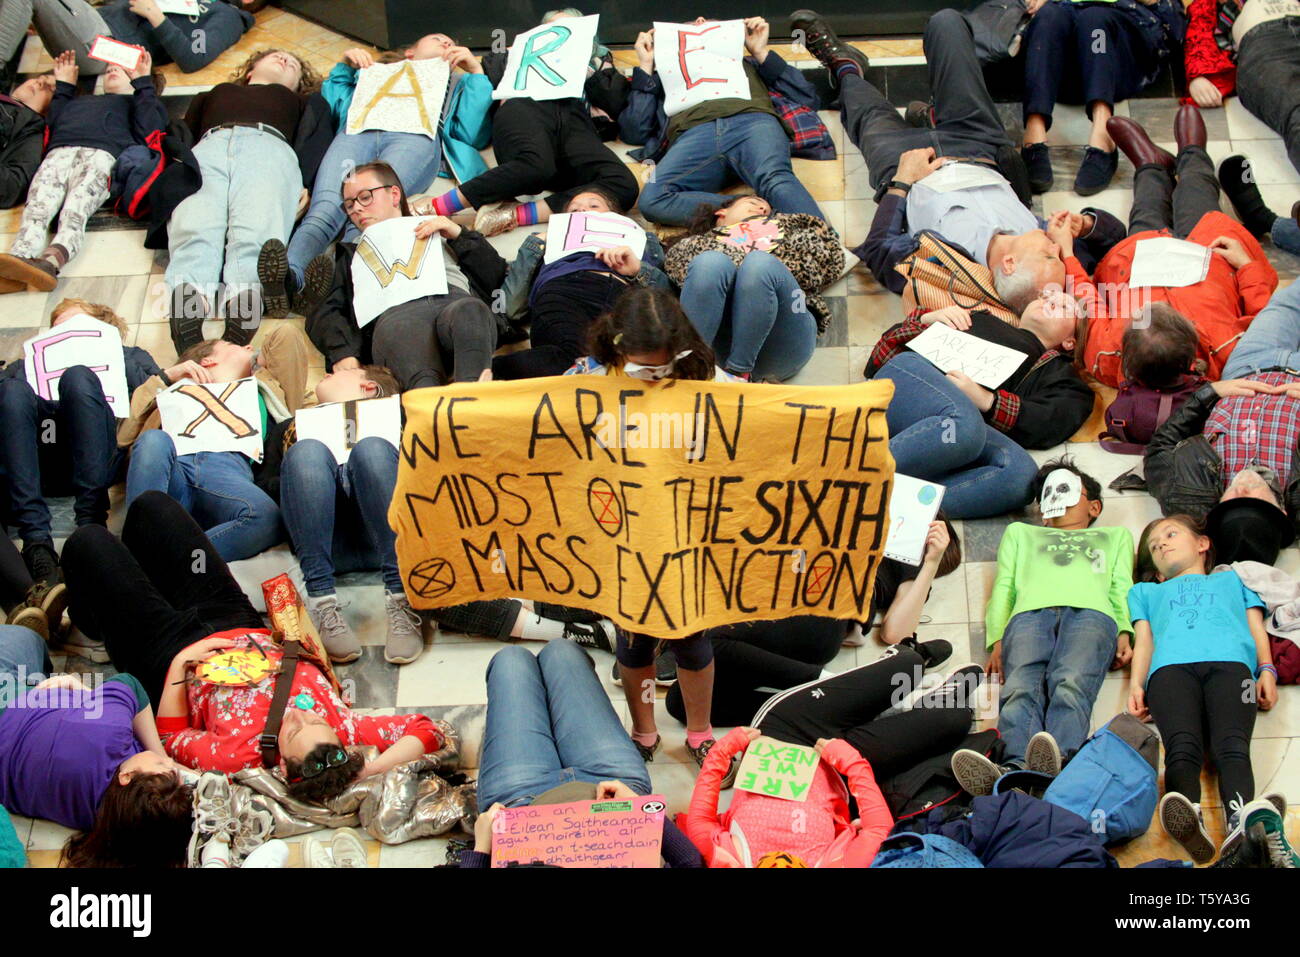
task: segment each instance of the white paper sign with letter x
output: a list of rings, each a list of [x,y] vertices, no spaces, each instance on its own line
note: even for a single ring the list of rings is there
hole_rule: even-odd
[[[743,20],[729,20],[699,24],[654,23],[655,68],[665,91],[664,110],[669,117],[705,101],[726,98],[750,99],[750,86],[743,65],[745,29]]]
[[[106,400],[117,418],[125,418],[129,414],[130,400],[120,332],[114,327],[83,313],[67,318],[57,326],[25,342],[23,348],[26,380],[38,397],[58,401],[57,383],[66,370],[74,366],[85,366],[98,376]]]
[[[498,100],[523,97],[541,101],[582,96],[599,20],[599,14],[582,17],[560,19],[517,35],[508,52],[504,75],[493,93],[493,99]]]
[[[234,451],[243,453],[255,461],[262,461],[263,442],[257,383],[253,376],[235,381],[203,384],[183,380],[157,395],[156,401],[161,417],[163,430],[172,437],[178,456],[200,452]]]
[[[634,221],[627,217],[613,213],[584,212],[553,216],[548,222],[544,263],[549,264],[579,252],[595,252],[603,248],[630,247],[638,259],[644,254],[646,243],[646,232]]]

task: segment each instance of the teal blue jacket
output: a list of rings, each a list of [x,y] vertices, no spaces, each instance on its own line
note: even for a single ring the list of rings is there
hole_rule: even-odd
[[[492,84],[483,74],[463,73],[453,80],[444,120],[438,129],[444,163],[439,175],[451,175],[461,184],[487,171],[488,167],[479,152],[490,144],[491,136],[490,108],[492,104]],[[346,120],[356,86],[358,70],[340,61],[331,71],[320,91],[330,107],[341,135],[345,135]]]

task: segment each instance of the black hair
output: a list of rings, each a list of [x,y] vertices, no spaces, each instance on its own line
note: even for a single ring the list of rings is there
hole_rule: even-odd
[[[690,349],[690,354],[676,361],[672,378],[711,381],[716,373],[714,352],[704,341],[686,316],[677,298],[667,291],[634,285],[621,294],[610,311],[598,317],[589,329],[589,355],[608,367],[622,365],[627,355],[639,355],[666,350],[673,354]]]
[[[1156,302],[1145,305],[1140,316],[1132,321],[1124,332],[1121,343],[1122,370],[1125,379],[1156,389],[1168,388],[1177,384],[1181,376],[1190,371],[1195,361],[1199,342],[1196,330],[1192,323],[1167,303]]]
[[[612,212],[622,214],[626,212],[618,198],[613,191],[603,185],[593,184],[577,190],[565,205],[565,209],[578,196],[584,194],[594,194],[603,198]]]
[[[1063,455],[1042,465],[1030,483],[1031,499],[1038,502],[1048,475],[1058,469],[1064,469],[1077,475],[1081,479],[1083,495],[1090,501],[1102,501],[1101,485],[1096,479],[1084,472],[1076,465],[1072,455]],[[1095,524],[1096,517],[1089,519],[1089,525]]]
[[[311,778],[293,781],[300,776],[302,764],[309,759],[314,759],[323,765],[329,756],[342,747],[339,743],[322,742],[311,749],[302,761],[285,759],[285,772],[289,794],[297,800],[312,804],[322,805],[342,793],[360,775],[365,762],[359,753],[347,751],[348,759],[346,763],[337,767],[327,767],[319,774]]]

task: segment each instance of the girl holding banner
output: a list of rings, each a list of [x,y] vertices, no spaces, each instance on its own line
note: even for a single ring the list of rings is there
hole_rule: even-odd
[[[283,315],[301,290],[297,311],[305,315],[328,293],[333,264],[324,252],[342,228],[345,241],[354,242],[359,234],[342,209],[342,183],[358,167],[378,160],[389,164],[409,191],[420,194],[429,188],[445,164],[450,174],[462,182],[488,170],[478,151],[490,145],[491,86],[476,56],[444,34],[427,34],[403,52],[388,52],[376,58],[360,47],[347,50],[322,85],[321,94],[329,105],[339,130],[320,164],[307,213],[294,232],[287,249],[278,238],[266,241],[257,264],[268,316]],[[415,128],[403,120],[411,112],[419,119]],[[438,65],[438,70],[425,69],[421,64]],[[355,101],[359,89],[365,99]],[[409,63],[409,71],[397,66]]]
[[[681,305],[703,338],[713,346],[725,370],[743,379],[784,381],[796,375],[812,356],[817,336],[827,329],[830,319],[829,305],[817,294],[839,279],[844,267],[844,254],[837,234],[822,218],[799,213],[773,213],[772,205],[758,196],[731,197],[720,207],[703,206],[690,225],[690,234],[670,248],[665,264],[666,273],[682,288]]]

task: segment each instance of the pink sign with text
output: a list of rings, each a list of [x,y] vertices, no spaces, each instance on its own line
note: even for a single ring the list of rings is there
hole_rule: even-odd
[[[666,801],[662,795],[651,795],[627,800],[587,801],[550,805],[536,805],[505,809],[499,812],[493,824],[492,867],[504,867],[510,864],[540,863],[572,868],[659,868]]]

